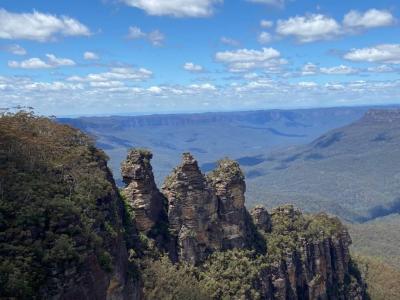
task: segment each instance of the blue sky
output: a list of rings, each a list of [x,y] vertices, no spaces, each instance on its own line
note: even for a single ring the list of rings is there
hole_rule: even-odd
[[[93,0],[26,1],[3,0],[0,5],[0,107],[10,107],[18,105],[33,106],[38,113],[62,115],[152,113],[244,110],[270,108],[288,108],[400,103],[400,38],[399,22],[400,14],[398,1],[392,0],[373,1],[291,0]]]

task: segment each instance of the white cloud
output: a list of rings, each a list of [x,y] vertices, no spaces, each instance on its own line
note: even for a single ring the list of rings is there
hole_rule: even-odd
[[[161,16],[166,15],[176,17],[207,17],[213,14],[215,5],[223,2],[223,0],[157,0],[122,0],[126,5],[138,8],[143,10],[150,15]]]
[[[20,62],[16,61],[10,61],[8,62],[8,66],[12,68],[34,69],[40,69],[47,68],[51,68],[51,65],[50,65],[39,58],[31,58]]]
[[[272,48],[262,48],[262,50],[240,49],[235,51],[231,51],[217,52],[215,56],[216,61],[226,64],[231,72],[243,72],[248,71],[252,69],[261,68],[267,71],[275,72],[280,66],[287,63],[287,61],[281,58],[279,51]]]
[[[278,20],[276,28],[277,33],[283,36],[292,36],[302,43],[312,42],[322,40],[328,40],[341,35],[356,33],[363,29],[386,26],[392,25],[396,23],[396,19],[389,11],[385,10],[370,9],[364,12],[353,10],[349,12],[344,16],[342,24],[334,19],[322,14],[312,14],[304,16],[298,16],[292,17],[286,20]]]
[[[343,65],[339,65],[341,66],[329,67],[330,68],[324,67],[320,69],[321,73],[325,74],[334,75],[345,75],[354,74],[359,72],[359,70],[348,66]]]
[[[65,16],[58,17],[54,15],[46,14],[35,11],[31,13],[12,13],[0,8],[0,38],[5,39],[22,39],[33,40],[42,42],[55,39],[58,36],[90,36],[90,30],[84,25],[75,19]]]
[[[273,21],[265,20],[261,20],[260,22],[260,26],[264,28],[271,28],[273,25],[274,24]]]
[[[387,73],[396,71],[393,67],[386,65],[377,65],[379,66],[375,66],[367,68],[367,71],[375,73]]]
[[[313,88],[318,86],[318,84],[314,82],[310,81],[306,81],[302,82],[300,82],[297,84],[301,87],[306,88]]]
[[[52,67],[69,66],[73,66],[76,64],[73,60],[66,58],[57,58],[55,55],[51,54],[46,54],[47,59],[48,57],[48,62]]]
[[[193,84],[189,86],[190,89],[195,90],[210,91],[214,91],[218,89],[212,84],[208,83],[203,83],[205,84]]]
[[[151,32],[147,35],[148,40],[150,41],[152,45],[157,46],[161,46],[163,43],[165,39],[164,33],[163,35],[159,30],[155,30]]]
[[[277,58],[281,55],[278,51],[272,48],[263,48],[260,52],[259,50],[245,49],[241,49],[234,51],[217,52],[216,56],[216,60],[222,62],[226,63],[245,62],[251,62],[256,61],[261,62],[269,60],[275,58]]]
[[[262,32],[258,35],[257,39],[260,44],[267,44],[271,42],[272,38],[270,33],[264,31]]]
[[[97,60],[99,59],[99,55],[93,52],[87,51],[85,52],[84,52],[83,56],[85,60]]]
[[[53,82],[33,82],[24,86],[25,91],[34,91],[47,92],[52,91],[54,92],[68,90],[74,91],[75,90],[82,90],[83,86],[79,84],[74,84],[57,81]]]
[[[161,87],[156,86],[152,86],[148,88],[147,91],[149,91],[151,93],[157,94],[161,94],[163,90]]]
[[[27,52],[24,48],[17,44],[13,44],[15,45],[10,45],[5,47],[5,50],[10,53],[16,55],[20,55],[22,56],[27,54]]]
[[[316,64],[311,63],[307,63],[302,67],[300,75],[304,76],[320,74],[333,75],[346,75],[359,73],[360,71],[359,69],[353,68],[345,65],[341,65],[332,67],[323,67],[319,68]]]
[[[165,35],[158,30],[154,30],[148,33],[143,32],[139,27],[135,26],[130,26],[128,30],[128,39],[146,39],[154,46],[162,46],[163,43],[165,39]]]
[[[363,13],[356,10],[351,11],[345,15],[343,21],[343,25],[348,28],[369,28],[378,27],[389,26],[395,23],[396,19],[394,17],[388,10],[384,10],[371,9]]]
[[[48,61],[43,61],[42,59],[38,58],[31,58],[26,60],[20,61],[10,61],[8,62],[8,66],[12,68],[33,69],[38,69],[55,68],[65,66],[73,66],[76,64],[73,60],[65,58],[59,58],[52,54],[46,54],[47,60]]]
[[[68,81],[83,82],[92,82],[115,81],[129,80],[136,81],[141,81],[149,79],[153,73],[145,68],[141,68],[137,69],[124,67],[119,67],[115,68],[111,68],[110,72],[96,73],[91,73],[84,77],[78,76],[74,76],[67,78]]]
[[[246,0],[249,2],[263,4],[275,6],[279,7],[283,7],[285,4],[285,0]]]
[[[306,63],[302,68],[301,74],[304,76],[310,75],[314,75],[318,73],[318,66],[312,63]]]
[[[277,33],[283,36],[294,36],[298,41],[303,43],[316,41],[330,39],[340,34],[341,27],[335,19],[325,16],[321,14],[314,14],[306,16],[298,16],[290,18],[287,20],[279,20],[277,23],[277,27],[276,29]]]
[[[135,26],[130,26],[128,30],[128,38],[133,39],[139,39],[145,37],[146,35],[139,27]]]
[[[345,89],[345,86],[343,84],[337,83],[326,83],[325,86],[328,90],[334,91],[343,90]]]
[[[183,68],[188,71],[191,72],[201,72],[203,71],[203,67],[199,65],[197,65],[191,62],[188,62],[184,64]]]
[[[238,41],[227,37],[221,37],[220,42],[226,45],[227,45],[235,47],[237,47],[241,44]]]
[[[124,83],[120,81],[94,81],[89,83],[91,87],[104,88],[108,88],[123,87],[124,85]]]
[[[0,107],[7,107],[20,105],[33,106],[39,114],[49,114],[75,115],[84,113],[89,114],[108,114],[134,112],[200,111],[203,109],[209,111],[211,106],[214,110],[227,110],[233,107],[242,110],[250,110],[264,108],[318,107],[325,106],[345,105],[382,104],[392,102],[398,98],[398,92],[400,88],[400,80],[328,82],[320,83],[312,81],[293,82],[274,80],[263,76],[239,82],[216,85],[212,82],[184,85],[137,86],[138,82],[115,79],[104,81],[85,81],[81,82],[61,81],[36,81],[26,76],[9,77],[0,75]],[[118,74],[126,71],[119,70]]]
[[[392,64],[400,64],[400,44],[381,44],[383,45],[378,45],[374,47],[365,48],[357,49],[353,49],[349,52],[344,55],[344,58],[348,60],[362,62],[362,61],[371,62],[385,63]]]

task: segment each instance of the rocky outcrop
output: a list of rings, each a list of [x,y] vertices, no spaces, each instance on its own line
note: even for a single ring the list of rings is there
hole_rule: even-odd
[[[252,218],[252,220],[257,229],[267,233],[271,231],[272,224],[271,223],[271,217],[265,207],[261,205],[256,205],[251,211],[250,213]]]
[[[195,159],[188,153],[184,153],[182,164],[174,169],[171,175],[168,176],[163,186],[162,190],[168,201],[168,217],[170,230],[176,241],[177,246],[176,255],[177,259],[196,264],[202,261],[213,251],[221,248],[221,235],[218,223],[218,204],[217,199],[212,187],[201,172]]]
[[[165,215],[165,198],[159,191],[155,183],[151,164],[152,154],[150,151],[141,149],[132,149],[128,154],[127,159],[122,163],[121,170],[123,180],[126,185],[123,191],[123,195],[125,196],[127,203],[135,213],[135,221],[138,230],[147,234]]]
[[[276,208],[271,214],[271,225],[265,233],[267,243],[271,243],[269,253],[280,250],[272,247],[281,247],[280,255],[272,259],[271,278],[270,282],[273,288],[273,299],[366,299],[364,284],[353,266],[349,251],[351,240],[347,231],[337,219],[322,215],[309,218],[304,216],[291,205]],[[261,211],[260,207],[252,211]]]
[[[9,156],[3,165],[2,178],[0,254],[2,258],[0,265],[0,299],[143,299],[141,281],[147,278],[140,268],[150,260],[159,258],[160,251],[166,251],[174,261],[199,266],[193,280],[203,280],[201,273],[210,265],[206,260],[214,257],[218,265],[211,268],[208,277],[210,285],[219,284],[221,288],[213,299],[236,299],[237,293],[225,297],[224,292],[232,286],[238,286],[243,299],[364,299],[365,288],[353,265],[349,252],[350,237],[338,219],[323,215],[305,216],[291,206],[280,207],[269,214],[263,207],[255,207],[250,215],[244,205],[246,188],[243,174],[236,162],[225,159],[219,162],[217,168],[206,177],[191,154],[185,152],[182,162],[166,180],[161,193],[156,187],[150,161],[153,155],[145,150],[131,150],[122,166],[122,172],[126,187],[123,191],[126,204],[119,193],[107,164],[105,154],[95,148],[90,140],[77,130],[56,124],[49,120],[22,114],[0,126],[6,138],[3,149]],[[182,268],[184,272],[193,272],[193,268]],[[166,273],[177,271],[172,266]]]
[[[176,168],[166,180],[163,187],[163,192],[168,201],[168,215],[169,225],[175,237],[177,246],[177,259],[186,261],[196,264],[204,261],[208,254],[217,251],[237,248],[242,249],[250,246],[249,233],[248,214],[244,204],[245,200],[244,192],[246,188],[243,174],[237,162],[227,159],[221,160],[216,169],[207,176],[201,173],[196,160],[188,153],[184,153],[181,165]]]
[[[39,291],[40,298],[63,299],[103,299],[112,300],[141,299],[141,289],[139,280],[135,279],[130,275],[133,265],[129,262],[126,242],[123,235],[123,226],[122,222],[124,213],[124,208],[122,200],[119,196],[114,180],[105,160],[100,156],[94,156],[92,163],[98,173],[96,175],[101,175],[109,187],[108,193],[102,195],[97,201],[97,207],[92,208],[92,214],[101,214],[103,218],[101,223],[97,219],[92,229],[102,240],[101,242],[105,252],[98,253],[94,252],[88,253],[87,255],[81,254],[85,259],[81,264],[72,262],[65,268],[53,268],[52,275],[45,286]],[[68,232],[67,224],[60,223],[57,230],[63,232]],[[83,250],[89,246],[81,242],[82,243],[75,246]]]
[[[290,205],[275,208],[270,214],[263,206],[255,206],[249,214],[245,207],[245,193],[246,187],[243,174],[238,164],[228,159],[221,160],[214,171],[205,176],[200,170],[197,162],[191,154],[185,152],[181,163],[167,178],[161,190],[167,200],[168,226],[174,246],[165,247],[174,261],[186,262],[196,266],[202,264],[211,253],[233,249],[254,249],[268,261],[269,267],[261,269],[260,275],[254,284],[264,299],[365,299],[364,294],[365,289],[360,278],[353,272],[351,259],[349,253],[350,238],[346,230],[337,219],[322,214],[312,218],[304,215]],[[156,224],[163,206],[162,198],[155,185],[149,162],[151,154],[134,150],[128,155],[128,159],[123,165],[124,180],[128,185],[124,192],[135,213],[139,230],[148,230]]]
[[[218,200],[218,219],[221,230],[222,246],[222,250],[237,248],[243,248],[248,245],[247,240],[246,207],[244,206],[245,200],[244,192],[245,194],[246,187],[244,179],[244,175],[237,162],[228,159],[224,159],[219,161],[216,169],[210,173],[207,177],[213,188]]]
[[[350,239],[348,233],[338,220],[324,215],[319,215],[312,218],[305,216],[290,205],[279,207],[270,213],[262,206],[255,206],[249,214],[245,207],[245,186],[244,176],[237,163],[228,159],[221,160],[215,169],[206,176],[202,174],[195,159],[187,152],[183,157],[182,164],[176,168],[166,180],[162,190],[168,201],[168,217],[170,229],[173,233],[177,247],[175,256],[177,261],[185,261],[195,265],[201,264],[212,252],[234,249],[256,249],[261,244],[266,244],[266,252],[262,252],[271,266],[262,271],[258,281],[254,283],[265,299],[365,299],[362,281],[353,274],[349,252]]]

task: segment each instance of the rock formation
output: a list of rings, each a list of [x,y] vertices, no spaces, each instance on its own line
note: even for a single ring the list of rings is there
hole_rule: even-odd
[[[243,174],[237,162],[227,159],[219,161],[216,169],[205,176],[200,170],[196,160],[188,153],[184,153],[182,162],[166,179],[162,189],[167,202],[168,224],[174,246],[165,247],[173,260],[199,265],[212,253],[232,249],[257,249],[257,243],[266,245],[265,257],[269,261],[270,267],[261,271],[256,284],[260,294],[266,299],[364,299],[364,287],[361,280],[352,274],[351,261],[348,249],[351,241],[347,232],[337,219],[326,216],[317,216],[309,220],[290,205],[280,207],[273,210],[271,214],[262,206],[253,207],[250,214],[245,207],[245,194],[246,187]],[[122,167],[123,180],[128,184],[124,191],[126,197],[136,215],[136,223],[139,230],[147,232],[157,223],[164,210],[163,197],[156,187],[150,165],[151,153],[132,149]]]
[[[266,240],[272,242],[277,238],[284,236],[288,240],[280,245],[286,245],[279,260],[272,264],[271,277],[272,290],[274,295],[271,299],[354,299],[358,300],[365,299],[365,288],[357,273],[353,272],[349,248],[351,240],[347,231],[337,219],[322,214],[308,219],[290,205],[274,209],[271,214],[272,222]],[[318,228],[319,232],[314,232],[315,228],[319,227],[323,222],[326,227]],[[258,207],[255,211],[261,211]]]
[[[247,246],[247,230],[246,217],[245,198],[244,194],[246,189],[243,172],[241,170],[237,162],[228,159],[224,159],[219,161],[216,169],[210,173],[207,177],[213,187],[218,200],[218,219],[221,230],[222,244],[222,249],[243,248]]]
[[[163,216],[165,213],[165,199],[158,189],[155,183],[150,160],[153,158],[151,152],[141,149],[134,149],[129,152],[126,160],[122,163],[121,170],[123,180],[126,185],[123,192],[129,206],[131,207],[135,214],[135,220],[138,230],[147,234]]]
[[[251,211],[250,213],[252,217],[253,222],[257,229],[263,231],[267,233],[271,231],[272,224],[271,223],[271,217],[266,209],[261,205],[256,205]]]
[[[106,162],[106,156],[77,130],[59,125],[50,120],[23,115],[13,121],[14,131],[8,132],[9,126],[0,126],[0,133],[7,137],[4,150],[9,156],[2,171],[1,223],[0,254],[0,298],[9,299],[143,299],[141,285],[145,279],[141,267],[159,256],[160,252],[167,252],[174,262],[192,264],[200,274],[207,264],[207,260],[221,254],[217,260],[225,272],[210,272],[210,277],[217,275],[225,289],[238,284],[241,290],[252,289],[254,293],[243,292],[243,299],[350,299],[364,299],[365,288],[355,269],[349,253],[350,237],[338,219],[324,215],[304,216],[290,205],[278,208],[269,213],[262,207],[256,206],[250,215],[245,206],[245,185],[243,173],[236,162],[225,159],[219,162],[217,168],[206,177],[200,170],[196,160],[188,153],[184,153],[182,163],[167,177],[161,193],[155,184],[150,161],[153,155],[147,150],[131,150],[122,166],[122,173],[126,186],[123,192],[126,203],[121,198]],[[141,249],[143,240],[156,240],[154,248]],[[221,292],[213,299],[230,299]],[[242,285],[241,276],[246,277],[248,284]],[[222,284],[210,278],[212,284]],[[177,268],[171,267],[167,272],[173,272]],[[194,268],[182,269],[189,272]],[[200,281],[202,276],[194,277]],[[20,151],[8,151],[14,148]]]
[[[168,217],[170,229],[176,240],[177,246],[177,252],[176,254],[178,259],[196,264],[202,261],[213,251],[221,248],[221,240],[218,223],[218,205],[216,196],[212,188],[200,170],[196,160],[188,153],[184,153],[182,164],[173,170],[172,174],[168,176],[163,186],[162,190],[168,201]]]

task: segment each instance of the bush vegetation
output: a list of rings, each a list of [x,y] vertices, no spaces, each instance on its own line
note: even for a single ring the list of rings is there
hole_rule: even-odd
[[[105,271],[112,270],[112,256],[107,243],[115,238],[119,229],[115,227],[117,223],[117,210],[114,201],[109,201],[113,195],[113,187],[105,163],[107,158],[105,154],[94,147],[93,141],[81,132],[66,125],[60,125],[49,119],[36,116],[28,112],[21,112],[14,114],[5,114],[0,117],[0,291],[0,297],[33,298],[44,285],[51,286],[51,280],[69,270],[78,270],[89,256],[95,256]]]
[[[363,256],[359,255],[354,258],[360,270],[367,285],[368,294],[372,300],[396,300],[400,299],[400,271],[379,259],[373,257]]]

